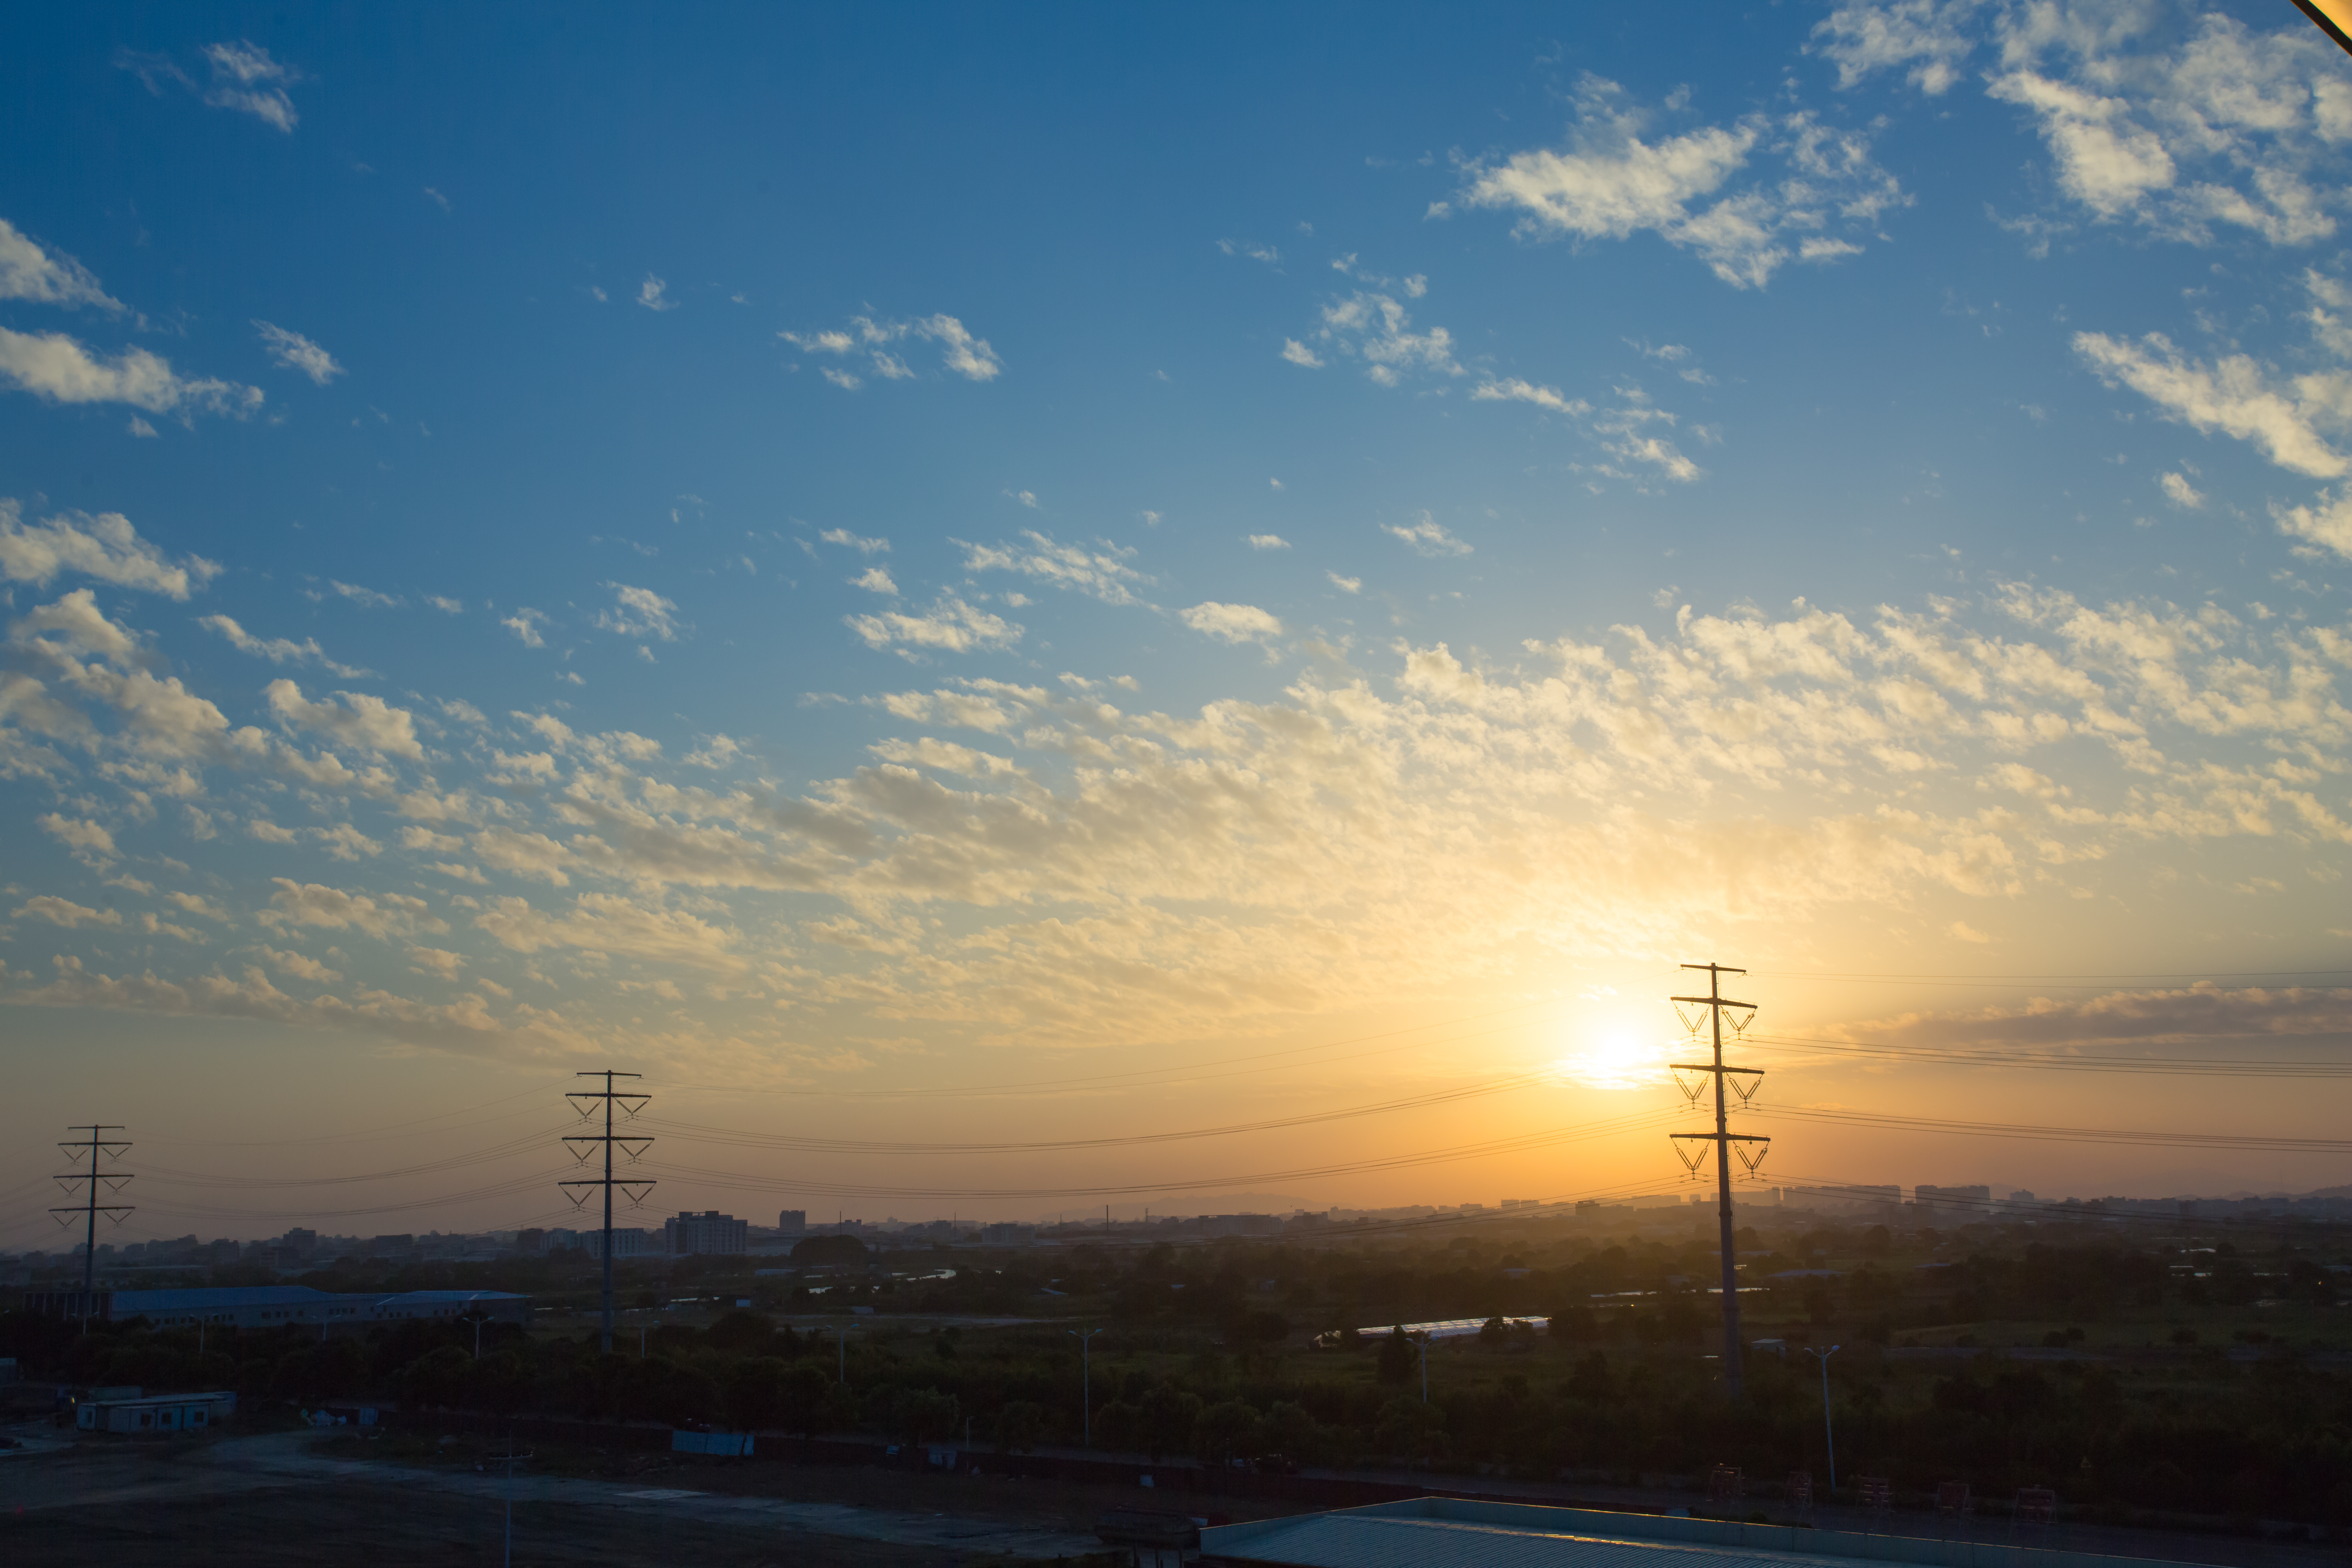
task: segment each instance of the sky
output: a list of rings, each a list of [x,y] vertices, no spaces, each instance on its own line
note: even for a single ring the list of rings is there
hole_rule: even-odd
[[[2347,1108],[2329,1080],[2234,1063],[2340,1063],[2352,1029],[2347,581],[2352,581],[2352,63],[2292,7],[1901,2],[1586,16],[1543,6],[532,8],[64,7],[0,21],[16,153],[0,182],[0,1012],[14,1091],[0,1112],[0,1246],[40,1244],[48,1142],[75,1121],[126,1124],[143,1205],[121,1236],[455,1228],[560,1218],[562,1089],[591,1068],[645,1075],[650,1206],[1000,1217],[1266,1202],[1449,1203],[1670,1188],[1684,962],[1738,966],[1778,1180],[1990,1182],[2087,1194],[2322,1187],[2344,1179],[2338,1154],[2000,1139],[1868,1122],[1869,1117],[2324,1137]],[[2103,1056],[2209,1063],[2170,1073],[2087,1071]]]

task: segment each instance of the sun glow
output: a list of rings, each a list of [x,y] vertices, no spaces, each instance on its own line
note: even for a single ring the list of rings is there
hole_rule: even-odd
[[[1653,1087],[1667,1080],[1666,1051],[1633,1027],[1621,1026],[1603,1028],[1590,1036],[1584,1049],[1556,1058],[1552,1068],[1563,1079],[1591,1089],[1617,1091]]]

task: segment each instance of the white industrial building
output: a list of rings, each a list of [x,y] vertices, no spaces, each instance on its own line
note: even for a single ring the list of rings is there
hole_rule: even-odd
[[[158,1329],[210,1326],[258,1329],[291,1326],[317,1330],[322,1338],[336,1331],[355,1331],[394,1321],[439,1319],[524,1324],[529,1321],[530,1298],[500,1291],[428,1290],[394,1293],[329,1293],[299,1285],[95,1292],[89,1307],[93,1317],[119,1323],[143,1318]],[[27,1292],[24,1309],[39,1315],[80,1317],[85,1298],[78,1291]]]
[[[134,1391],[121,1397],[96,1397],[81,1402],[76,1409],[77,1426],[85,1430],[132,1435],[173,1431],[202,1431],[234,1415],[236,1395],[231,1392],[146,1395]]]

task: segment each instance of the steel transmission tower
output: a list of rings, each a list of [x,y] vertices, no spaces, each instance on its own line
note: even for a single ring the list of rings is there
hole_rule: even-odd
[[[1722,973],[1744,974],[1746,971],[1711,963],[1681,965],[1684,970],[1704,970],[1710,974],[1710,992],[1707,997],[1675,996],[1672,1002],[1705,1007],[1712,1031],[1711,1064],[1671,1064],[1687,1098],[1695,1101],[1707,1086],[1704,1077],[1695,1086],[1682,1083],[1679,1073],[1695,1072],[1711,1077],[1715,1107],[1714,1131],[1674,1133],[1677,1153],[1694,1174],[1705,1154],[1701,1149],[1683,1155],[1681,1143],[1714,1143],[1718,1187],[1723,1341],[1722,1363],[1727,1393],[1737,1398],[1742,1387],[1742,1354],[1734,1242],[1735,1223],[1729,1163],[1734,1145],[1769,1146],[1769,1137],[1730,1133],[1727,1128],[1727,1079],[1743,1105],[1752,1098],[1762,1069],[1726,1066],[1723,1058],[1723,1019],[1725,1008],[1738,1010],[1734,1034],[1742,1033],[1755,1005],[1721,997],[1719,986]],[[1744,1146],[1738,1150],[1741,1162],[1751,1175],[1759,1167],[1768,1149],[1760,1146],[1752,1159]],[[1696,1021],[1691,1015],[1680,1015],[1696,1035]]]
[[[130,1173],[113,1174],[100,1173],[99,1163],[101,1150],[109,1160],[120,1159],[121,1152],[132,1146],[129,1142],[103,1140],[104,1131],[126,1130],[119,1124],[91,1124],[68,1128],[91,1133],[88,1140],[59,1142],[58,1146],[79,1163],[81,1151],[88,1151],[89,1169],[54,1177],[69,1193],[76,1184],[88,1184],[84,1204],[50,1208],[61,1226],[70,1225],[73,1215],[84,1215],[86,1222],[84,1298],[82,1316],[85,1331],[94,1308],[95,1225],[98,1215],[104,1212],[115,1225],[134,1210],[132,1206],[100,1203],[101,1183],[108,1194],[118,1193],[132,1177]]]
[[[614,1080],[620,1078],[638,1079],[641,1075],[604,1069],[576,1074],[604,1079],[601,1090],[567,1092],[567,1098],[584,1121],[593,1117],[602,1103],[603,1131],[595,1134],[567,1135],[563,1140],[576,1159],[584,1163],[602,1146],[604,1173],[600,1178],[569,1180],[560,1184],[576,1206],[584,1205],[592,1189],[603,1189],[602,1352],[613,1352],[614,1309],[613,1190],[618,1185],[633,1205],[641,1204],[656,1183],[649,1179],[614,1178],[613,1152],[617,1144],[633,1163],[655,1140],[648,1137],[614,1133],[614,1110],[619,1103],[625,1117],[634,1118],[651,1099],[646,1094],[615,1090]]]

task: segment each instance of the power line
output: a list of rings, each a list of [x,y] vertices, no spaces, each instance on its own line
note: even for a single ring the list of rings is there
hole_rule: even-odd
[[[1894,1131],[2032,1141],[2152,1147],[2195,1148],[2254,1152],[2352,1154],[2352,1139],[2147,1131],[1952,1121],[1839,1109],[1773,1107],[1758,1109],[1756,1113],[1769,1118],[1787,1118]]]
[[[1755,1034],[1746,1037],[1753,1043],[1927,1064],[2015,1068],[2023,1069],[2145,1074],[2152,1076],[2211,1076],[2325,1079],[2352,1078],[2352,1062],[2234,1058],[2132,1057],[1928,1047],[1900,1047],[1878,1042],[1830,1040],[1809,1037]]]

